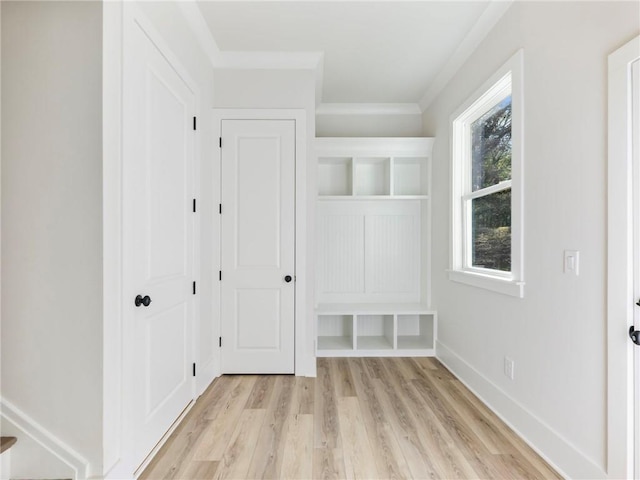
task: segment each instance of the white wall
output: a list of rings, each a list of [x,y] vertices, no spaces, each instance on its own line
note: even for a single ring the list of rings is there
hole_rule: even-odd
[[[311,70],[289,70],[215,69],[214,74],[214,108],[299,108],[307,110],[311,115],[315,115],[315,73]]]
[[[374,115],[352,115],[318,114],[316,118],[316,137],[418,137],[423,136],[422,116],[418,114]]]
[[[315,245],[314,241],[315,199],[317,193],[316,178],[317,165],[313,148],[313,140],[315,136],[315,72],[310,70],[251,70],[218,69],[214,70],[214,93],[213,104],[215,108],[289,109],[302,109],[306,110],[307,132],[307,185],[306,226],[301,229],[306,233],[307,263],[306,289],[304,295],[306,304],[307,352],[305,375],[315,375],[315,366],[313,344],[315,337],[314,306],[315,288]]]
[[[73,447],[92,464],[94,474],[101,469],[102,382],[102,208],[101,109],[102,7],[99,2],[6,2],[2,1],[2,265],[2,395],[59,438]]]
[[[434,298],[440,315],[438,355],[561,470],[572,478],[604,478],[606,469],[606,333],[605,314],[606,276],[606,161],[607,55],[638,33],[640,13],[637,2],[516,2],[424,114],[424,134],[435,136],[433,179],[433,252],[433,272]],[[449,240],[450,170],[449,132],[451,113],[519,48],[524,48],[525,142],[524,168],[525,172],[525,299],[518,299],[451,282],[447,277]],[[563,249],[580,250],[580,277],[563,274]],[[515,361],[515,378],[512,382],[503,373],[503,358],[506,354]]]

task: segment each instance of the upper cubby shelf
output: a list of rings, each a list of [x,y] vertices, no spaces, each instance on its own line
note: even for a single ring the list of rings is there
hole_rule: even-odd
[[[426,199],[429,195],[431,150],[433,142],[433,138],[316,138],[316,151],[318,159],[318,197],[323,200],[348,199],[372,200],[377,199]]]

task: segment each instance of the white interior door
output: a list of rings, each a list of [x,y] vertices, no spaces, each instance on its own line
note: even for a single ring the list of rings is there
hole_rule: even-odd
[[[291,120],[222,120],[221,127],[222,144],[221,163],[222,192],[221,293],[221,331],[222,335],[221,366],[223,373],[294,373],[295,227],[295,122]]]
[[[124,317],[130,337],[125,339],[129,358],[125,362],[125,369],[131,369],[133,401],[131,423],[134,461],[141,462],[193,398],[192,277],[193,250],[192,175],[194,151],[193,117],[195,100],[192,92],[155,45],[135,22],[128,26],[124,70],[123,195]]]
[[[631,125],[632,131],[632,151],[634,180],[633,185],[634,199],[633,203],[634,207],[634,291],[635,301],[640,302],[640,60],[636,60],[632,65],[631,91],[632,111]],[[635,479],[640,480],[640,347],[634,347],[634,354],[635,426],[634,442],[635,446]],[[634,309],[634,325],[636,330],[640,330],[640,305]]]

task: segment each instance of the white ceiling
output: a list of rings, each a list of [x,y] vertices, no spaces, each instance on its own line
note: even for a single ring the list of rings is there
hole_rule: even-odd
[[[323,52],[324,58],[321,99],[322,103],[418,103],[434,84],[442,81],[442,72],[452,68],[451,60],[460,56],[462,49],[470,50],[470,32],[477,31],[480,23],[486,24],[491,2],[487,0],[465,1],[393,1],[363,1],[353,2],[331,1],[287,1],[281,2],[259,1],[200,1],[198,5],[221,53],[230,52],[290,52],[298,55],[302,52]]]

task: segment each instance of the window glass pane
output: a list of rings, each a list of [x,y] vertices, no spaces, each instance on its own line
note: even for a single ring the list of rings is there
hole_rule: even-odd
[[[494,185],[511,178],[511,96],[509,95],[490,110],[471,124],[472,172],[472,191],[474,191]]]
[[[472,200],[472,266],[509,272],[511,271],[511,189],[507,189],[489,195]]]

